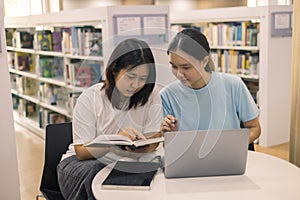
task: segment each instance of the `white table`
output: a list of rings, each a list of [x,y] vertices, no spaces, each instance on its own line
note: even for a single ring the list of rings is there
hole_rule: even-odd
[[[246,171],[245,175],[229,176],[205,177],[189,178],[165,179],[164,175],[160,170],[154,180],[151,191],[121,190],[101,190],[101,184],[111,169],[107,167],[100,171],[95,177],[92,184],[92,187],[95,197],[102,200],[112,200],[116,199],[129,200],[188,200],[193,199],[197,200],[201,199],[210,200],[218,200],[222,199],[237,200],[295,200],[300,200],[300,168],[299,168],[284,160],[262,153],[249,151]]]

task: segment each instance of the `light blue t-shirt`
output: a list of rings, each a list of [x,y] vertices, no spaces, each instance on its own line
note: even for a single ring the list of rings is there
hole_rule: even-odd
[[[259,111],[251,95],[243,81],[239,77],[224,73],[212,72],[212,77],[208,84],[204,87],[200,89],[194,89],[184,86],[180,81],[176,81],[163,88],[161,92],[161,95],[163,106],[165,116],[169,114],[179,118],[179,130],[196,130],[227,129],[240,128],[240,121],[245,122],[254,119],[259,115]]]

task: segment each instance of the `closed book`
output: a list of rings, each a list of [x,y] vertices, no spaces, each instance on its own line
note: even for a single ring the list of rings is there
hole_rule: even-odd
[[[53,32],[52,35],[52,41],[53,51],[60,52],[62,52],[62,32],[60,31],[55,31],[57,32]]]
[[[151,189],[151,185],[156,174],[160,164],[157,162],[139,162],[121,161],[117,161],[117,162],[114,167],[110,172],[102,184],[102,189],[129,190],[149,190]]]

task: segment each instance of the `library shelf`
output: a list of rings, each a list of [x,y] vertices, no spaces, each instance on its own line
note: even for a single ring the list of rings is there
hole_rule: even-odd
[[[167,29],[169,11],[167,6],[106,6],[104,7],[87,8],[20,17],[9,17],[5,18],[5,27],[6,33],[8,65],[11,82],[11,93],[13,98],[14,116],[15,121],[28,128],[38,135],[44,138],[44,134],[45,126],[50,123],[57,123],[72,120],[72,110],[80,93],[90,86],[104,79],[103,74],[107,60],[112,50],[119,40],[128,37],[127,33],[120,33],[115,31],[116,25],[121,22],[116,22],[116,18],[123,19],[127,17],[154,20],[153,16],[165,20]],[[157,39],[153,36],[152,34],[152,39]],[[127,24],[121,24],[123,27]]]

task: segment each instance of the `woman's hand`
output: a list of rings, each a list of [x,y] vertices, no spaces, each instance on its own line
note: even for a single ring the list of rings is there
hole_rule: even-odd
[[[175,117],[171,115],[167,115],[164,119],[164,121],[162,123],[161,127],[161,131],[162,133],[167,132],[174,131],[178,131],[178,118]]]
[[[133,141],[141,139],[145,139],[150,138],[160,137],[162,134],[159,132],[152,134],[146,138],[144,135],[135,129],[131,127],[126,127],[117,134],[123,135],[129,138]],[[147,145],[136,148],[128,147],[130,146],[125,146],[125,150],[132,153],[147,153],[155,151],[159,143],[155,143],[153,144]]]
[[[140,132],[132,127],[127,127],[123,129],[117,134],[125,136],[129,138],[133,141],[141,139],[146,139],[144,135]]]

